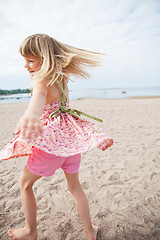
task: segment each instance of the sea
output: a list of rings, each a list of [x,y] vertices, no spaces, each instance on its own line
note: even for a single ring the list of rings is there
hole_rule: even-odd
[[[160,87],[135,87],[133,88],[114,88],[94,89],[88,89],[70,90],[69,92],[69,96],[70,100],[73,100],[85,98],[91,98],[110,99],[122,99],[134,97],[153,96],[160,96]],[[29,93],[25,93],[21,94],[3,95],[0,96],[0,103],[12,103],[25,102],[29,102],[31,97],[31,94]]]

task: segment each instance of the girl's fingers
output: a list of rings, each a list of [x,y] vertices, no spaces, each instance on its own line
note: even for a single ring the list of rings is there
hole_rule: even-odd
[[[25,133],[26,138],[30,139],[35,129],[35,127],[32,122],[28,122],[28,123]]]
[[[39,119],[38,121],[37,119],[33,121],[33,119],[31,120],[26,119],[22,118],[21,118],[18,123],[15,129],[14,134],[18,134],[18,133],[22,134],[22,136],[29,140],[33,136],[37,137],[41,134],[43,133],[43,128],[42,124]]]
[[[25,136],[27,131],[27,127],[23,127],[20,131],[20,133],[23,135],[21,136]]]
[[[36,137],[37,137],[41,134],[43,133],[43,127],[40,125],[38,125],[35,130],[35,132],[34,132]]]
[[[27,139],[31,139],[32,135],[36,137],[38,137],[42,132],[43,134],[43,126],[42,128],[41,124],[37,123],[33,125],[31,124],[29,124],[26,131],[25,132],[25,136]]]

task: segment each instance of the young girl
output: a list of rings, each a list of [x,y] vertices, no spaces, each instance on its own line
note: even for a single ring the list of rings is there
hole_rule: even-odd
[[[50,36],[43,34],[35,34],[25,39],[20,46],[20,52],[25,60],[25,67],[29,72],[31,79],[31,87],[33,94],[28,107],[24,114],[20,119],[16,127],[15,136],[12,140],[0,153],[0,160],[4,160],[22,156],[29,156],[28,161],[19,180],[20,186],[22,204],[26,223],[24,227],[20,229],[10,229],[8,232],[9,236],[18,240],[36,240],[38,235],[37,233],[36,214],[36,202],[32,188],[34,183],[43,176],[51,176],[58,168],[62,168],[65,174],[68,184],[69,189],[75,200],[79,215],[84,225],[84,230],[89,240],[95,240],[98,232],[98,228],[92,225],[90,217],[88,202],[80,184],[78,174],[81,158],[81,153],[90,149],[96,146],[102,150],[105,150],[113,144],[113,140],[108,136],[98,127],[93,123],[83,118],[82,115],[86,116],[99,121],[101,120],[69,107],[68,89],[67,85],[70,74],[85,79],[89,77],[88,73],[84,70],[87,67],[93,67],[99,65],[98,57],[98,53],[88,51],[76,48],[59,42]]]

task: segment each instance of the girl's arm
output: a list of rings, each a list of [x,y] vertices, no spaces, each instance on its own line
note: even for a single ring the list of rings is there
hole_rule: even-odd
[[[45,82],[38,82],[33,88],[33,95],[31,98],[31,100],[27,109],[24,114],[20,119],[16,127],[15,134],[20,133],[27,138],[30,139],[33,132],[34,133],[36,137],[37,136],[44,131],[40,120],[40,117],[43,112],[46,101],[47,91],[47,86]]]

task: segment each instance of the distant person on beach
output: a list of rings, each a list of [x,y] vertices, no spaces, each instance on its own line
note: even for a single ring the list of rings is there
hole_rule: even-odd
[[[88,79],[89,75],[85,68],[98,66],[100,62],[98,59],[99,53],[89,51],[77,48],[64,44],[45,34],[36,34],[26,38],[22,43],[20,47],[20,52],[25,60],[25,67],[28,71],[30,75],[31,81],[30,89],[32,90],[32,96],[29,104],[24,114],[20,119],[17,124],[15,132],[15,137],[4,147],[0,153],[0,160],[5,160],[17,157],[26,156],[30,156],[19,180],[20,186],[22,204],[26,223],[24,227],[19,229],[11,229],[7,232],[12,239],[21,240],[36,240],[38,236],[36,219],[37,211],[36,202],[32,188],[34,183],[43,176],[46,177],[52,176],[57,169],[61,168],[64,172],[65,176],[67,180],[69,189],[75,200],[79,215],[84,225],[84,230],[89,240],[96,240],[98,227],[93,225],[91,221],[88,201],[79,181],[79,170],[81,159],[81,153],[89,150],[95,147],[105,150],[113,144],[113,140],[100,128],[93,123],[83,118],[82,115],[98,121],[102,120],[75,109],[70,108],[69,104],[68,87],[67,85],[71,75],[84,79]]]

